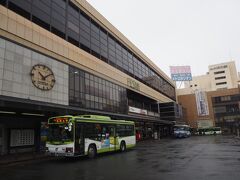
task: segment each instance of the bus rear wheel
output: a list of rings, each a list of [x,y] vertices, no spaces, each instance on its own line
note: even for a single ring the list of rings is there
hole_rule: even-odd
[[[126,151],[126,145],[124,141],[122,141],[120,145],[120,151],[122,152]]]
[[[92,159],[96,157],[97,153],[96,147],[94,145],[90,145],[88,149],[88,157]]]

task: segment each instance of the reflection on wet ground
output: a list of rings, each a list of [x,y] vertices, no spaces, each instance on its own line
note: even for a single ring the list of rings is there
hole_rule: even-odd
[[[74,159],[60,159],[31,164],[14,166],[0,169],[0,174],[1,180],[11,180],[15,179],[28,180],[53,180],[57,179],[76,180],[123,180],[128,179],[145,180],[152,179],[169,180],[182,179],[186,180],[190,179],[217,180],[240,180],[240,140],[229,136],[203,136],[201,137],[193,137],[185,139],[164,139],[140,142],[134,150],[131,150],[125,153],[112,153],[101,155],[95,159],[90,160],[85,157]]]

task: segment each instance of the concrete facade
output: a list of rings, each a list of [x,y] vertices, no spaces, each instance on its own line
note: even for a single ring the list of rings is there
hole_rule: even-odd
[[[209,69],[206,75],[197,76],[193,76],[193,80],[188,82],[184,82],[184,84],[185,88],[177,90],[177,94],[180,95],[189,94],[194,93],[195,90],[208,91],[214,91],[222,89],[226,89],[237,88],[238,86],[238,82],[240,78],[236,69],[235,61],[231,61],[229,62],[212,65],[211,65],[207,68]]]
[[[0,69],[1,69],[0,84],[1,82],[0,91],[0,95],[20,98],[39,101],[59,104],[68,105],[68,89],[65,84],[68,84],[68,66],[51,58],[30,50],[21,46],[6,40],[0,38],[0,60],[1,64]],[[51,91],[43,91],[37,88],[32,84],[31,79],[29,75],[32,67],[37,64],[44,64],[51,68],[54,74],[56,81],[56,83]]]

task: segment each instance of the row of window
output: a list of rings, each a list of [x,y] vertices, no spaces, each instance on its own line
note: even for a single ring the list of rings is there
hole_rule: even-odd
[[[232,114],[237,113],[240,111],[240,110],[238,106],[238,104],[232,104],[234,105],[230,105],[222,106],[214,107],[214,112],[215,114],[220,113],[234,113]]]
[[[85,124],[85,134],[84,132],[85,138],[89,138],[94,140],[101,141],[107,139],[108,139],[111,137],[118,137],[133,136],[134,134],[134,126],[132,125],[121,125],[107,124],[91,123],[87,123],[89,124]]]
[[[230,95],[232,96],[229,95],[227,96],[223,96],[213,97],[213,102],[216,103],[226,102],[230,101],[235,102],[233,101],[237,102],[240,101],[240,95]]]
[[[224,71],[216,71],[218,72],[214,72],[214,74],[222,74],[226,72]]]
[[[218,77],[215,77],[215,80],[224,79],[226,79],[226,76],[222,76]]]
[[[220,83],[216,83],[216,85],[223,85],[228,83],[226,82],[218,82]]]
[[[126,73],[149,86],[162,93],[174,100],[175,100],[175,88],[147,65],[130,50],[102,27],[82,11],[74,4],[69,0],[27,0],[23,1],[15,0],[5,0],[0,3],[5,5],[10,9],[30,20],[44,28],[61,37],[78,47],[90,53],[100,59]]]
[[[109,112],[122,113],[127,113],[127,99],[126,88],[124,88],[111,82],[91,74],[70,66],[69,69],[69,101],[70,105],[85,108],[91,109],[102,110]]]

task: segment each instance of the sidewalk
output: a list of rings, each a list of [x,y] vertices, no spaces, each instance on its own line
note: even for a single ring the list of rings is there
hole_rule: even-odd
[[[47,156],[43,153],[38,153],[34,152],[36,153],[28,153],[12,154],[0,156],[0,167],[3,166],[8,166],[17,164],[25,162],[39,161],[51,159],[51,157]]]

